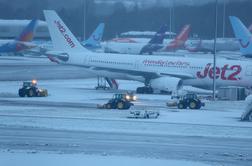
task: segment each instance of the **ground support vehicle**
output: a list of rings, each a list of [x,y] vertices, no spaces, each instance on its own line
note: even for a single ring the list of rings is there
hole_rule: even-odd
[[[177,106],[178,109],[185,109],[189,107],[191,109],[199,109],[203,106],[205,106],[205,103],[204,103],[198,98],[196,94],[192,93],[189,93],[183,96],[180,96],[179,99],[170,101],[169,101],[165,104],[169,107],[172,107]]]
[[[23,82],[23,83],[22,87],[19,89],[18,93],[20,97],[26,97],[24,96],[31,97],[44,97],[48,96],[48,91],[46,89],[42,89],[37,87],[37,81],[35,80],[31,80],[33,81],[29,81]]]
[[[134,104],[127,100],[126,99],[124,95],[120,94],[116,94],[112,96],[114,97],[108,101],[108,103],[101,105],[97,105],[97,108],[106,109],[128,109],[132,106],[134,105]]]

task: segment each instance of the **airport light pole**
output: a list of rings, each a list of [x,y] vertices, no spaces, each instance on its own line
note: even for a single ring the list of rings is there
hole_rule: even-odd
[[[170,35],[169,35],[171,39],[172,37],[172,33],[171,35],[172,31],[172,27],[173,23],[172,25],[173,21],[173,16],[174,4],[173,0],[172,0],[170,6],[169,10],[170,20],[170,26],[169,27],[170,31]]]
[[[86,15],[87,5],[86,7],[87,3],[86,5],[86,0],[83,0],[83,39],[85,42],[86,38]]]
[[[217,21],[218,17],[218,0],[216,0],[215,3],[215,32],[214,43],[214,47],[213,62],[213,99],[215,102],[216,98],[216,45],[218,25],[218,19]]]
[[[224,0],[223,3],[223,38],[225,38],[225,33],[226,19],[226,0]]]
[[[169,10],[170,19],[169,23],[170,21],[169,25],[170,23],[169,27],[170,31],[169,29],[170,32],[169,37],[172,38],[171,31],[172,33],[172,5],[171,3]]]

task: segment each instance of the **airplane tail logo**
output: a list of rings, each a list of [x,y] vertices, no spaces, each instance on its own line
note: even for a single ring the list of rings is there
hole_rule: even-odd
[[[100,43],[102,39],[105,25],[104,23],[100,23],[95,30],[87,40],[82,42],[83,45],[89,47],[101,47]]]
[[[185,25],[182,29],[180,33],[175,39],[176,40],[186,41],[188,38],[191,28],[191,26],[189,25]]]
[[[35,32],[38,22],[38,20],[34,19],[26,26],[26,27],[22,32],[18,38],[15,39],[18,41],[24,42],[28,42],[32,41],[32,40],[34,36]]]
[[[160,28],[156,33],[153,38],[149,41],[149,44],[162,44],[165,37],[165,32],[166,32],[168,27],[167,26],[165,23],[164,25],[160,27]]]
[[[73,51],[77,51],[88,52],[88,50],[83,47],[64,23],[60,18],[55,11],[51,10],[44,10],[44,14],[47,22],[49,31],[52,41],[53,45],[55,50],[60,51],[69,51],[69,50]]]
[[[252,54],[252,46],[251,42],[252,38],[252,35],[247,28],[241,21],[240,19],[234,16],[230,16],[229,18],[234,32],[235,36],[239,43],[240,47],[240,51],[243,56],[249,56],[249,58]]]
[[[184,26],[179,34],[180,35],[175,36],[177,37],[167,45],[166,50],[169,51],[178,49],[184,47],[186,41],[187,41],[191,28],[191,27],[189,24]]]

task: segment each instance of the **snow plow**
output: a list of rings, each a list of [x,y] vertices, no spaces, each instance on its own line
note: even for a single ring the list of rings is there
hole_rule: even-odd
[[[179,97],[175,100],[168,101],[166,104],[168,107],[177,107],[179,109],[187,109],[189,107],[191,109],[199,109],[204,106],[205,106],[205,103],[204,103],[198,98],[196,94],[192,93],[188,93],[188,94]]]
[[[135,104],[132,103],[128,100],[127,100],[125,95],[123,94],[114,94],[112,99],[111,99],[105,104],[101,105],[97,105],[97,108],[104,109],[128,109]]]
[[[21,88],[19,89],[18,93],[20,97],[26,97],[24,96],[31,97],[44,97],[48,96],[48,91],[46,89],[42,89],[37,87],[37,80],[33,80],[31,81],[23,82],[23,84]]]

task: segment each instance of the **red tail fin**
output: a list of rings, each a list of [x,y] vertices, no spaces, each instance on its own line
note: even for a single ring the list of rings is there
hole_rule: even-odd
[[[184,47],[184,45],[188,38],[191,28],[191,26],[189,25],[185,25],[182,29],[180,33],[176,36],[176,38],[167,45],[166,50],[169,51],[178,49]]]

